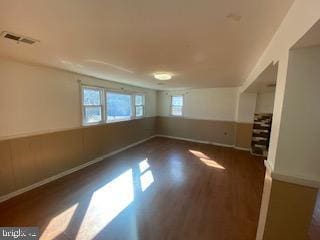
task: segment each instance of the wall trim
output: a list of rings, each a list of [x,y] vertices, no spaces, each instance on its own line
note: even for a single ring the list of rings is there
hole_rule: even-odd
[[[238,150],[248,151],[251,152],[251,148],[247,148],[239,147],[235,145],[232,147]]]
[[[46,184],[63,177],[80,170],[94,164],[104,160],[109,157],[116,154],[149,140],[155,137],[155,135],[152,135],[152,136],[136,142],[114,151],[96,158],[90,161],[73,168],[60,173],[35,183],[31,185],[17,190],[8,194],[1,196],[0,197],[0,203],[10,199],[17,196],[21,194],[29,191]]]
[[[229,120],[221,119],[205,118],[200,118],[188,116],[180,116],[164,115],[157,115],[157,117],[162,118],[180,119],[193,120],[210,121],[218,122],[222,122],[237,123],[234,119],[227,119]]]
[[[12,140],[14,139],[21,138],[30,137],[48,134],[57,133],[65,131],[70,131],[87,128],[107,125],[114,124],[121,122],[125,122],[135,120],[139,120],[151,118],[174,118],[192,120],[214,121],[215,122],[227,122],[237,124],[252,124],[253,126],[253,122],[241,122],[230,120],[209,119],[201,118],[180,117],[170,116],[163,116],[156,115],[152,116],[145,116],[141,118],[136,118],[128,120],[115,122],[103,123],[96,124],[90,125],[82,125],[82,123],[78,126],[59,128],[42,130],[29,132],[24,132],[11,135],[8,135],[0,136],[0,141]],[[236,149],[243,150],[249,150],[249,148],[240,148],[240,147]]]
[[[156,134],[158,135],[154,135],[158,137],[163,137],[173,139],[182,140],[192,142],[207,144],[216,145],[214,146],[229,147],[234,147],[234,145],[231,145],[218,143],[206,141],[193,139],[189,138],[177,137],[169,135],[168,135]]]
[[[309,179],[305,177],[293,175],[289,175],[288,173],[283,173],[274,171],[271,167],[270,163],[266,160],[265,159],[264,163],[267,169],[268,172],[269,170],[272,179],[276,180],[290,183],[303,186],[314,188],[319,188],[320,186],[320,181],[316,179]]]
[[[135,121],[153,118],[156,118],[156,116],[146,116],[138,118],[134,118],[127,120],[112,122],[105,122],[97,124],[86,125],[82,125],[82,123],[78,126],[62,128],[52,129],[42,130],[31,132],[20,133],[11,135],[0,136],[0,141],[13,140],[18,138],[22,138],[38,136],[48,134],[52,134],[67,131],[71,131],[84,129],[93,127],[106,126],[119,123]]]
[[[246,148],[236,147],[238,146],[233,145],[217,143],[218,142],[212,142],[200,140],[193,139],[189,138],[177,137],[169,135],[166,135],[158,134],[154,136],[157,137],[161,137],[173,139],[182,140],[192,142],[199,143],[208,144],[216,146],[227,147],[237,149],[237,150],[250,151],[250,149]]]
[[[242,124],[253,125],[254,123],[255,122],[251,122],[247,121],[249,122],[239,121],[234,122],[237,124]]]

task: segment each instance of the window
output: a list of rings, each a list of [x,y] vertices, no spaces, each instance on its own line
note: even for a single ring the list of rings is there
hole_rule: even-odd
[[[183,103],[184,99],[182,95],[178,95],[176,96],[172,96],[171,99],[171,115],[174,116],[182,116],[183,114]]]
[[[135,115],[138,119],[139,118],[144,116],[144,107],[145,97],[142,95],[135,95]]]
[[[111,122],[131,119],[132,113],[132,107],[131,100],[132,96],[128,94],[118,93],[112,92],[108,92],[106,93],[107,111],[107,122]]]
[[[84,86],[82,94],[83,100],[83,123],[86,125],[90,124],[99,123],[103,121],[103,111],[101,98],[102,96],[102,89],[97,88],[93,88],[85,87]]]
[[[137,94],[125,92],[110,91],[104,88],[87,86],[82,86],[82,103],[83,125],[89,125],[100,124],[102,123],[129,120],[133,118],[141,118],[145,116],[145,98],[144,94]]]

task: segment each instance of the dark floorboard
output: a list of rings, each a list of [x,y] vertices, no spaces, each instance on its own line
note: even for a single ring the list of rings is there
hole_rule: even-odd
[[[254,240],[258,221],[265,169],[262,158],[253,156],[248,152],[222,147],[163,138],[154,138],[144,143],[113,156],[101,162],[0,204],[0,226],[39,226],[43,239],[79,239],[162,240]]]

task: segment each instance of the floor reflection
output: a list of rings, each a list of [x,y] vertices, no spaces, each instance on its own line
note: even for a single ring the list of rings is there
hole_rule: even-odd
[[[154,181],[154,179],[151,171],[149,170],[147,171],[141,175],[140,179],[141,183],[141,187],[142,191],[145,191]]]
[[[132,205],[135,200],[135,195],[145,192],[154,182],[154,178],[147,158],[146,158],[138,163],[137,170],[134,175],[132,168],[122,173],[107,183],[95,190],[86,204],[80,203],[84,207],[79,208],[79,202],[61,212],[58,216],[53,217],[41,235],[41,239],[51,240],[52,239],[63,239],[63,237],[70,237],[73,239],[82,240],[99,239],[99,235],[103,232],[109,231],[107,227],[117,218],[121,218],[121,215],[125,215],[126,220],[131,219],[131,226],[134,226],[135,222],[135,215],[134,208]],[[131,229],[130,239],[136,239],[136,227]],[[80,218],[76,220],[77,222],[72,221],[75,214],[79,218],[79,214],[77,214],[77,210],[83,212]],[[138,184],[136,184],[135,177],[136,173],[139,179]],[[69,232],[69,228],[74,230]],[[78,228],[77,232],[73,231]],[[123,212],[127,209],[127,213]]]
[[[193,154],[194,156],[198,157],[200,161],[204,163],[206,165],[210,167],[216,168],[219,169],[225,170],[225,166],[224,168],[222,165],[211,159],[210,158],[209,156],[204,153],[200,151],[193,150],[189,150],[189,152]]]
[[[51,220],[48,225],[44,232],[43,231],[42,238],[45,239],[54,239],[61,235],[67,228],[78,206],[78,204],[75,204],[58,215]]]
[[[94,193],[91,199],[88,209],[76,238],[80,240],[92,239],[103,229],[122,211],[134,200],[134,192],[133,179],[132,168],[122,174],[112,181],[96,191]]]

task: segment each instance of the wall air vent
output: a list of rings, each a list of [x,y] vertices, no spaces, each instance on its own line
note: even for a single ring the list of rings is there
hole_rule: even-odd
[[[17,36],[12,34],[7,33],[3,36],[6,38],[8,38],[12,40],[19,41],[20,39],[21,38]]]
[[[19,40],[21,41],[19,42],[22,42],[30,44],[34,44],[36,41],[32,39],[28,38],[23,38]]]
[[[23,43],[29,44],[33,44],[37,42],[39,42],[39,40],[32,39],[32,38],[17,34],[5,31],[4,30],[1,34],[1,37],[9,39],[17,42],[18,43],[22,42]]]

